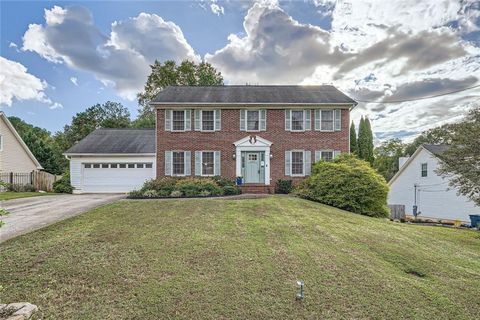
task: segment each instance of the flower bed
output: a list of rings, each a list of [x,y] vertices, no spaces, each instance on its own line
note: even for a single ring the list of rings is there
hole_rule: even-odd
[[[218,177],[206,178],[202,177],[186,178],[176,178],[166,177],[166,178],[147,180],[140,190],[134,190],[128,193],[128,198],[133,199],[164,198],[198,197],[209,197],[220,196],[237,195],[241,193],[241,189],[236,186],[234,181],[229,179]]]

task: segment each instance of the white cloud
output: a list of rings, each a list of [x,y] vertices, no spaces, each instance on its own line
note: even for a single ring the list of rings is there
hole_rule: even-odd
[[[75,86],[78,86],[78,79],[75,77],[71,77],[70,80]]]
[[[325,10],[332,19],[332,29],[328,30],[296,21],[274,2],[257,2],[249,10],[244,21],[244,36],[230,35],[226,46],[212,54],[208,54],[204,57],[221,71],[229,83],[272,83],[311,84],[332,83],[353,97],[381,101],[385,99],[409,99],[451,91],[477,83],[480,76],[480,44],[463,40],[465,33],[475,29],[473,22],[480,14],[480,7],[473,5],[473,1],[446,0],[410,1],[392,2],[376,0],[366,1],[337,1],[335,5],[332,1],[314,0],[313,4],[321,10]],[[370,115],[375,129],[385,137],[398,135],[401,130],[403,135],[410,135],[433,126],[457,119],[464,109],[480,96],[480,90],[472,90],[455,95],[400,104],[360,104],[351,115],[357,121],[361,114]]]
[[[53,109],[63,109],[63,105],[57,102],[54,103],[48,108]]]
[[[220,5],[218,0],[199,0],[198,3],[199,6],[205,10],[209,10],[214,14],[218,16],[223,15],[224,15],[225,11],[225,10],[224,6]]]
[[[217,15],[217,16],[225,14],[224,13],[224,8],[216,3],[212,3],[210,4],[210,8],[212,12],[213,13]]]
[[[178,61],[185,59],[198,60],[199,58],[185,39],[180,28],[172,22],[166,21],[154,14],[141,13],[136,17],[121,21],[116,21],[112,23],[110,36],[106,36],[95,26],[90,10],[80,6],[72,6],[64,8],[55,5],[51,10],[45,9],[45,25],[31,24],[24,35],[22,50],[35,52],[50,62],[59,63],[64,63],[73,68],[91,72],[104,84],[112,85],[123,98],[134,99],[137,93],[142,90],[150,70],[149,65],[153,63],[155,59],[163,60],[172,59]]]
[[[0,105],[11,106],[14,100],[20,101],[27,100],[34,100],[51,105],[51,107],[58,105],[56,102],[54,103],[49,99],[45,93],[45,91],[48,85],[45,81],[38,78],[28,72],[27,68],[18,62],[12,61],[0,56]]]

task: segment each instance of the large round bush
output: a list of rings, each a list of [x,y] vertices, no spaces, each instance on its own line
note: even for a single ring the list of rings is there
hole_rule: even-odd
[[[376,217],[384,217],[388,216],[387,200],[388,190],[388,186],[384,178],[373,169],[370,166],[367,162],[358,159],[354,156],[345,154],[330,162],[324,161],[319,161],[313,165],[311,176],[305,179],[296,189],[296,194],[302,197],[339,208],[364,215]]]

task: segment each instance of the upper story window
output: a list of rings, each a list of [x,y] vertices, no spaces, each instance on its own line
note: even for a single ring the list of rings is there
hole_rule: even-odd
[[[297,131],[303,131],[304,129],[304,111],[302,110],[293,110],[291,116],[291,120],[292,130]]]
[[[202,119],[202,131],[214,131],[215,129],[215,114],[213,110],[203,110],[201,111],[202,113],[201,117]]]
[[[427,163],[422,163],[421,166],[421,177],[427,177],[428,173],[428,167]]]
[[[258,131],[259,129],[259,124],[260,118],[259,111],[257,110],[247,110],[247,131]]]
[[[266,109],[252,110],[244,109],[240,109],[240,131],[266,131],[266,115],[267,111]]]
[[[341,131],[341,109],[315,109],[315,130],[320,131]]]
[[[321,110],[321,130],[324,131],[333,131],[334,129],[334,111],[332,110]]]
[[[183,110],[173,110],[172,113],[172,130],[175,131],[181,131],[185,130],[185,111]]]

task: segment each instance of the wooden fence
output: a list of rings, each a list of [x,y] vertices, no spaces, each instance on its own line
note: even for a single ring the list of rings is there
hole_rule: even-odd
[[[405,205],[388,205],[388,206],[390,210],[390,219],[393,220],[398,220],[403,221],[406,219],[405,210]]]
[[[0,180],[7,183],[20,186],[31,185],[37,190],[41,190],[49,192],[53,191],[53,183],[57,180],[61,178],[61,176],[54,175],[47,172],[41,171],[31,171],[33,172],[26,173],[4,172],[0,173]]]

